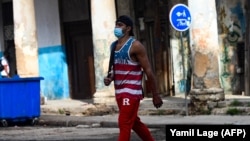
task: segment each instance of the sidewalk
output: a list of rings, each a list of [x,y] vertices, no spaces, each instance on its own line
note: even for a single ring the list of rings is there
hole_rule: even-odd
[[[67,99],[65,100],[48,100],[45,105],[41,105],[41,115],[39,121],[39,125],[46,126],[75,126],[79,125],[90,126],[113,127],[117,127],[117,122],[118,116],[116,103],[109,105],[97,105],[93,104],[91,100],[75,100]],[[185,104],[190,100],[183,95],[179,95],[172,97],[164,97],[163,100],[164,103],[162,107],[158,109],[154,108],[152,102],[152,98],[145,98],[141,103],[139,113],[141,120],[145,123],[150,127],[162,127],[168,124],[223,124],[237,124],[242,125],[250,124],[249,116],[239,116],[217,115],[209,115],[191,116],[183,114],[186,109]],[[250,97],[238,95],[226,95],[225,101],[228,101],[236,99],[239,100],[246,100],[250,102]],[[174,113],[166,115],[160,115],[159,113],[163,111],[169,111],[165,109],[169,109]],[[158,112],[158,115],[150,115],[149,112],[153,112],[151,111]],[[182,114],[175,112],[177,111],[182,112]]]
[[[70,115],[78,116],[91,115],[103,115],[108,113],[110,114],[117,113],[118,111],[116,102],[107,104],[109,105],[103,104],[94,104],[92,100],[79,100],[65,99],[63,100],[49,100],[43,105],[41,105],[42,114],[54,114],[59,115],[57,114],[63,115],[67,113],[70,113]],[[159,111],[159,112],[163,110],[170,109],[172,110],[172,113],[168,113],[171,114],[177,114],[173,112],[183,112],[185,111],[185,102],[189,102],[189,98],[185,99],[184,95],[178,95],[180,96],[168,97],[164,97],[163,100],[163,105],[158,110],[154,107],[152,102],[152,98],[145,98],[141,101],[139,109],[139,114],[143,114],[144,115],[149,113],[147,112]]]
[[[140,116],[141,119],[148,127],[153,128],[162,128],[166,125],[201,125],[234,125],[250,125],[250,123],[249,116],[234,116],[216,115],[212,115],[190,116],[180,116],[168,115],[166,116]],[[118,115],[116,113],[115,115],[93,116],[75,116],[53,115],[41,115],[39,123],[39,125],[46,126],[66,126],[66,127],[83,125],[89,127],[118,127],[117,124]]]

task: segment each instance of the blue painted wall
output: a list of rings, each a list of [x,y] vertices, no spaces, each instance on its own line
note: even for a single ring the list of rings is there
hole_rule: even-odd
[[[40,47],[38,53],[39,51],[39,70],[40,76],[44,77],[44,79],[41,83],[41,94],[51,100],[54,99],[62,99],[69,98],[69,89],[68,74],[66,56],[65,51],[65,47],[61,45],[57,45],[59,46]]]

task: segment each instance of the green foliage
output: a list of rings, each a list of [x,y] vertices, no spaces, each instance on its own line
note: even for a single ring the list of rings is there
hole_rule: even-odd
[[[242,106],[243,104],[237,100],[233,100],[229,105],[231,107],[238,106]]]
[[[65,113],[64,110],[60,109],[58,109],[59,114],[64,114]]]
[[[157,115],[164,115],[165,114],[165,110],[157,110]]]
[[[242,111],[238,110],[240,109],[234,108],[229,108],[226,112],[227,115],[238,115],[242,114]]]
[[[250,102],[248,102],[247,105],[247,107],[250,107]]]
[[[210,115],[211,114],[211,110],[207,110],[203,109],[204,110],[200,110],[200,113],[203,115]]]

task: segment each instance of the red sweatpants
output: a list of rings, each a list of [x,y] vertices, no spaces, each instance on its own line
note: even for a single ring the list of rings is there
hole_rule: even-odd
[[[116,99],[117,101],[118,106],[119,110],[118,124],[119,126],[120,132],[119,136],[118,141],[130,141],[131,130],[132,128],[143,141],[154,141],[154,140],[148,128],[145,124],[141,122],[140,118],[138,116],[138,111],[140,103],[140,101],[139,99],[127,98],[123,97],[123,98]]]

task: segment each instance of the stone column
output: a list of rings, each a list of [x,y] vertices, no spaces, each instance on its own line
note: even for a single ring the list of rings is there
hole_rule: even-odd
[[[34,7],[34,1],[32,0],[13,0],[14,25],[14,36],[16,52],[17,66],[17,70],[20,77],[24,77],[37,76],[39,75],[38,62],[38,48],[36,30],[35,18]]]
[[[190,28],[191,43],[192,53],[192,64],[193,68],[192,81],[192,88],[190,92],[190,100],[192,105],[197,109],[194,110],[204,111],[209,110],[207,106],[207,101],[217,101],[224,100],[224,91],[221,87],[219,77],[219,44],[218,40],[217,19],[216,8],[215,4],[215,0],[188,0],[188,6],[191,12],[192,18],[192,24]]]
[[[116,15],[115,4],[115,0],[104,0],[106,1],[98,0],[91,0],[91,9],[92,29],[93,37],[94,55],[94,59],[96,87],[96,92],[94,95],[94,103],[105,103],[114,102],[115,98],[114,97],[114,88],[113,83],[108,87],[104,85],[103,80],[103,79],[107,74],[109,61],[110,53],[110,44],[116,39],[113,33],[113,32],[115,25]]]

